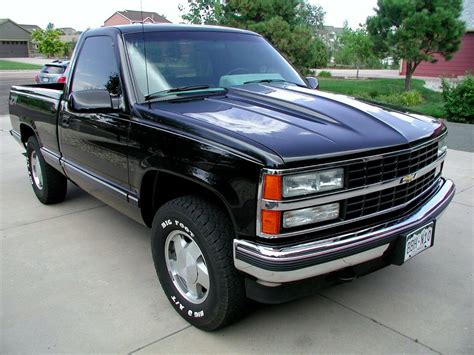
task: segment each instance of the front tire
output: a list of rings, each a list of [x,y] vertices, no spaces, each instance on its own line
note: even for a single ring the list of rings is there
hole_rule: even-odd
[[[154,219],[152,229],[152,252],[156,270],[161,284],[168,299],[179,314],[192,325],[204,330],[215,330],[224,326],[235,320],[242,315],[246,302],[244,284],[242,276],[238,274],[233,264],[232,244],[233,236],[231,223],[228,217],[220,208],[201,198],[194,196],[188,196],[175,199],[164,204],[157,212]]]
[[[33,190],[38,199],[44,204],[52,204],[62,202],[65,198],[67,191],[67,181],[66,177],[45,162],[43,155],[42,155],[38,141],[35,136],[31,136],[27,142],[27,167]]]

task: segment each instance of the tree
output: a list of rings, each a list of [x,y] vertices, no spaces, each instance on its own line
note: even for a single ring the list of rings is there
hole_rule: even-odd
[[[378,0],[378,8],[375,9],[377,15],[367,18],[368,31],[378,51],[382,54],[404,59],[406,63],[405,91],[409,91],[411,87],[411,78],[418,65],[423,61],[436,62],[436,53],[449,60],[458,49],[461,41],[461,37],[464,32],[464,23],[459,20],[462,7],[462,0]]]
[[[38,44],[38,48],[39,52],[47,56],[48,58],[59,55],[63,52],[64,45],[60,40],[61,30],[55,29],[53,24],[50,22],[45,30],[40,29],[33,31],[32,36],[32,40]]]
[[[311,4],[305,1],[300,4],[298,15],[300,18],[302,24],[309,26],[313,30],[315,34],[320,34],[323,29],[324,25],[324,21],[325,13],[324,9],[318,5]]]
[[[318,16],[324,16],[323,12],[318,14],[318,7],[313,7],[302,0],[229,0],[223,8],[223,14],[222,23],[228,26],[246,29],[259,33],[272,43],[278,49],[303,73],[308,73],[309,69],[326,65],[328,55],[326,47],[322,41],[315,36],[314,27],[323,20],[318,20]]]
[[[216,25],[220,24],[222,16],[222,6],[220,0],[198,0],[190,2],[188,11],[182,4],[178,5],[178,10],[182,13],[181,17],[185,22],[193,24],[197,24]]]
[[[340,47],[335,57],[336,63],[351,65],[357,67],[357,72],[356,77],[359,78],[359,70],[362,65],[367,65],[371,60],[373,63],[374,55],[372,49],[373,44],[369,36],[364,28],[360,28],[356,30],[353,30],[347,26],[338,38]]]
[[[63,42],[63,45],[62,54],[64,57],[71,58],[73,52],[77,43],[74,41],[69,41],[67,42]]]

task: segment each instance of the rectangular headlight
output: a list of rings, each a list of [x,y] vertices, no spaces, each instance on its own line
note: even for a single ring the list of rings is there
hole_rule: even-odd
[[[283,197],[301,196],[314,193],[328,191],[343,188],[344,182],[344,168],[337,168],[335,169],[325,170],[308,173],[284,176],[283,179]]]
[[[442,155],[447,151],[447,147],[446,136],[438,142],[438,157]]]
[[[283,228],[290,228],[329,220],[339,218],[339,203],[332,203],[330,204],[322,205],[298,210],[288,211],[283,213]]]

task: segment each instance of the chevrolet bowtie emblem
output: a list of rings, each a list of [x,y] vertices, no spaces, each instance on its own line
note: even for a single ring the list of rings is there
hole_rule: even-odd
[[[412,173],[414,174],[410,174],[405,176],[401,178],[400,183],[408,183],[414,181],[416,177],[416,173]]]

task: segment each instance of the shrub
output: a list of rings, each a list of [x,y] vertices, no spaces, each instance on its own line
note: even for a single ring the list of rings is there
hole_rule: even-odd
[[[421,104],[424,100],[422,96],[419,92],[415,91],[409,91],[407,92],[403,92],[400,96],[401,101],[403,106],[413,106]]]
[[[448,120],[452,121],[461,122],[474,123],[474,76],[468,75],[461,81],[456,84],[443,79],[442,82],[443,97],[445,102],[444,107]]]
[[[332,75],[330,71],[325,71],[323,70],[318,73],[318,77],[324,78],[328,78],[332,77]]]
[[[385,103],[397,106],[413,106],[421,104],[424,101],[422,95],[418,92],[414,91],[399,93],[392,93],[388,94],[380,95],[375,91],[371,91],[367,93],[366,92],[363,98],[367,97],[378,102]],[[357,96],[362,97],[362,94]]]
[[[378,90],[374,89],[373,89],[369,91],[368,94],[372,99],[374,99],[378,97],[379,95],[379,94]]]

